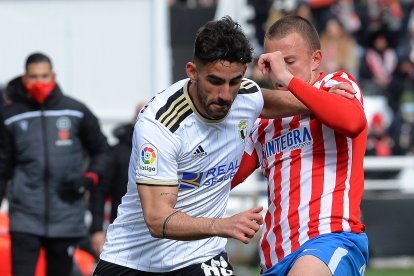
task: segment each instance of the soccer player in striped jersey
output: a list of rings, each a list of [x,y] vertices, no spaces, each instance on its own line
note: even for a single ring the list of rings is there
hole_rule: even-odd
[[[300,115],[279,119],[258,119],[249,137],[240,167],[232,182],[233,188],[260,166],[268,181],[268,209],[265,216],[259,248],[261,261],[262,275],[305,275],[309,276],[338,275],[363,275],[368,259],[368,240],[360,219],[360,204],[364,188],[363,161],[366,146],[367,124],[363,106],[363,95],[356,81],[349,73],[342,71],[326,74],[318,70],[322,57],[319,37],[313,25],[307,20],[298,16],[287,16],[275,22],[267,31],[264,44],[266,53],[260,56],[259,67],[265,75],[269,76],[276,88],[280,90],[288,90],[310,109],[311,115]],[[350,100],[328,92],[332,86],[342,82],[350,84],[357,92],[354,99]]]

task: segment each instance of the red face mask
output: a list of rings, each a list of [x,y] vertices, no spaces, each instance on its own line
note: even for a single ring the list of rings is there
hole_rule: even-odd
[[[29,93],[29,95],[33,97],[38,103],[43,104],[55,87],[55,83],[53,79],[52,81],[48,82],[40,82],[38,81],[34,83],[26,83],[25,86]]]

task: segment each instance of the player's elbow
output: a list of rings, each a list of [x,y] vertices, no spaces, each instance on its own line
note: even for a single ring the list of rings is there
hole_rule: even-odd
[[[162,232],[162,221],[161,219],[156,217],[157,216],[145,215],[144,214],[144,219],[149,231],[150,235],[155,238],[161,238],[163,237]]]
[[[353,121],[354,122],[346,125],[343,124],[339,126],[333,127],[331,127],[343,135],[350,138],[355,138],[363,132],[366,127],[366,121],[365,123],[361,122],[357,122]]]
[[[367,122],[365,117],[362,117],[357,120],[355,120],[353,124],[351,124],[348,130],[348,135],[350,138],[354,138],[361,134],[367,126]]]
[[[338,120],[333,123],[337,126],[333,129],[335,129],[342,134],[346,136],[351,138],[355,138],[362,133],[367,126],[367,122],[365,114],[361,106],[356,105],[351,109],[345,109],[343,113],[342,113],[337,117],[342,118],[342,120]]]

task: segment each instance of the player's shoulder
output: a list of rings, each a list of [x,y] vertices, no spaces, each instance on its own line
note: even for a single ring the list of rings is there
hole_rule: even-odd
[[[189,79],[184,79],[173,84],[166,89],[154,96],[149,102],[146,108],[142,112],[139,118],[146,119],[156,122],[165,126],[169,131],[174,132],[176,131],[183,120],[193,113],[189,99],[186,91]]]
[[[341,82],[345,82],[350,84],[357,83],[356,79],[348,72],[341,70],[335,72],[324,75],[321,75],[321,76],[318,82],[319,82],[321,87],[331,87],[336,84]]]
[[[328,74],[325,75],[322,80],[325,82],[331,81],[338,82],[346,82],[350,83],[352,82],[356,83],[356,80],[352,74],[346,71],[341,70]]]
[[[238,94],[249,94],[260,93],[261,91],[260,87],[259,86],[256,82],[252,80],[247,78],[243,78],[243,80],[242,80]]]

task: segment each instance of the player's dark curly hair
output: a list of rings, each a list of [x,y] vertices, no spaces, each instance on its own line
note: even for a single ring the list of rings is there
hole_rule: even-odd
[[[251,46],[249,41],[243,32],[240,25],[234,21],[228,15],[219,20],[209,22],[199,29],[195,40],[194,51],[194,60],[205,64],[219,60],[231,62],[238,62],[244,64],[250,63],[252,59],[253,48]]]

